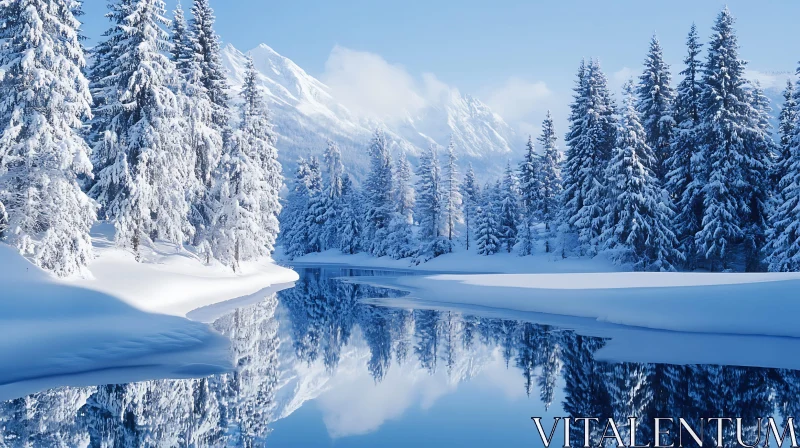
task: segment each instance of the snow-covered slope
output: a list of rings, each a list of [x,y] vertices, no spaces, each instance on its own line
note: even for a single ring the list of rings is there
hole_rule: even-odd
[[[279,140],[280,158],[288,175],[298,156],[321,155],[327,140],[331,139],[340,145],[345,163],[356,176],[360,177],[366,170],[366,147],[372,134],[377,127],[383,127],[397,152],[403,150],[413,161],[422,149],[435,142],[445,147],[452,135],[462,164],[472,162],[481,174],[498,173],[513,150],[522,147],[520,138],[504,120],[476,98],[451,90],[417,114],[389,123],[376,118],[357,115],[338,102],[327,86],[307,73],[288,58],[282,56],[263,44],[247,52],[252,56],[269,103]],[[233,93],[238,93],[245,72],[246,55],[229,44],[222,51],[223,63],[228,70]]]

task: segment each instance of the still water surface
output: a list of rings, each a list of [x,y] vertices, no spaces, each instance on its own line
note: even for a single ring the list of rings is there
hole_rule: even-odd
[[[640,417],[646,421],[656,417],[740,416],[753,423],[757,417],[800,415],[800,372],[794,370],[713,365],[676,365],[595,360],[595,354],[609,339],[537,322],[536,315],[520,315],[510,319],[477,310],[416,308],[398,292],[358,283],[360,276],[406,274],[324,267],[299,269],[301,277],[296,287],[265,296],[261,302],[241,307],[217,319],[211,326],[231,340],[235,371],[207,378],[59,388],[0,404],[0,446],[133,447],[146,446],[251,446],[422,447],[543,446],[530,417],[543,416],[547,429],[554,416]],[[652,429],[646,423],[638,440],[652,440]],[[557,433],[555,445],[561,446],[563,438]],[[582,442],[582,430],[572,438]]]

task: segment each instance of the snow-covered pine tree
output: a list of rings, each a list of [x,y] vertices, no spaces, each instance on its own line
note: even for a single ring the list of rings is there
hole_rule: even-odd
[[[410,225],[414,222],[413,212],[415,204],[415,194],[412,182],[412,169],[405,154],[401,152],[397,159],[394,173],[395,185],[395,200],[397,204],[397,210],[405,219]]]
[[[502,181],[502,187],[500,197],[498,222],[500,233],[500,244],[509,254],[516,244],[518,239],[518,228],[520,216],[519,209],[519,188],[518,181],[514,172],[511,167],[508,161]]]
[[[355,254],[361,249],[362,229],[362,211],[361,196],[354,186],[348,174],[344,174],[342,178],[342,193],[341,200],[342,206],[340,218],[338,222],[339,248],[344,254]]]
[[[327,203],[327,198],[323,190],[322,171],[320,163],[316,156],[311,156],[308,163],[309,171],[309,176],[307,179],[309,197],[308,202],[308,207],[306,219],[306,226],[308,230],[308,252],[321,252],[324,248],[324,228]]]
[[[550,252],[552,248],[549,234],[558,216],[560,207],[560,200],[562,192],[561,165],[561,154],[558,149],[555,129],[552,117],[549,110],[542,125],[542,133],[538,139],[543,151],[540,159],[539,168],[540,186],[541,190],[540,199],[540,210],[541,218],[545,224],[545,229],[548,234],[545,243],[545,251]]]
[[[309,188],[312,175],[309,163],[301,157],[297,161],[295,173],[290,192],[280,215],[280,226],[283,230],[280,235],[280,239],[286,254],[291,259],[309,253],[310,236],[307,222],[310,193]]]
[[[703,190],[704,197],[702,227],[694,238],[698,249],[709,263],[712,270],[731,268],[732,249],[743,239],[743,225],[747,225],[741,218],[741,212],[748,209],[749,187],[745,165],[750,157],[748,147],[749,136],[756,132],[745,86],[744,71],[745,63],[738,58],[738,44],[733,26],[734,20],[727,6],[718,16],[715,22],[702,77],[701,120],[702,157],[706,167],[707,177]]]
[[[388,143],[383,130],[377,129],[369,145],[370,168],[364,186],[364,195],[366,202],[366,216],[364,249],[376,256],[386,255],[386,238],[388,234],[388,229],[396,209],[393,199],[394,187],[392,168],[392,161]]]
[[[92,252],[89,231],[96,217],[95,206],[81,190],[77,180],[79,175],[91,175],[92,167],[88,157],[89,149],[80,134],[83,120],[91,116],[91,96],[83,70],[85,63],[79,33],[80,24],[72,12],[80,3],[51,0],[21,0],[0,3],[0,15],[5,22],[0,31],[0,163],[0,236],[25,254],[30,255],[36,264],[62,277],[80,271],[91,260]]]
[[[676,205],[677,211],[674,228],[681,243],[682,251],[687,258],[689,268],[695,267],[695,236],[700,230],[702,224],[703,206],[703,187],[707,179],[706,166],[701,149],[699,128],[700,124],[700,99],[702,86],[700,82],[702,63],[699,59],[701,45],[695,24],[692,24],[687,39],[687,54],[684,60],[685,68],[680,73],[683,77],[677,88],[677,93],[673,107],[673,117],[676,124],[673,130],[673,135],[670,149],[671,153],[666,163],[669,171],[666,177],[665,186]]]
[[[91,72],[95,88],[101,92],[102,101],[94,107],[98,119],[94,125],[102,131],[94,147],[96,181],[89,193],[101,204],[101,217],[115,221],[117,244],[130,248],[139,256],[139,247],[143,242],[158,238],[177,244],[185,242],[193,231],[188,221],[189,207],[185,191],[193,166],[192,154],[183,145],[181,130],[185,127],[177,98],[173,91],[175,71],[173,62],[163,54],[170,47],[168,33],[161,27],[170,22],[164,17],[165,8],[163,0],[114,0],[110,3],[112,28],[106,33],[108,48]]]
[[[417,173],[415,216],[419,226],[418,236],[420,247],[418,251],[418,260],[424,261],[446,253],[450,252],[450,242],[447,237],[446,230],[446,198],[443,187],[436,145],[432,143],[428,150],[423,152],[420,158]]]
[[[623,88],[624,96],[616,143],[612,157],[606,170],[607,188],[608,194],[603,221],[605,226],[601,239],[605,248],[619,251],[614,255],[620,262],[632,262],[637,270],[675,271],[675,264],[683,257],[677,249],[677,240],[670,226],[674,214],[667,195],[651,170],[653,155],[646,141],[646,133],[641,123],[637,109],[633,84],[630,80]]]
[[[644,63],[645,68],[641,76],[636,91],[638,98],[637,108],[641,117],[647,138],[646,142],[655,156],[654,164],[651,168],[658,179],[663,182],[667,173],[666,161],[670,154],[670,144],[672,133],[672,129],[675,125],[672,111],[675,94],[671,86],[671,77],[668,64],[664,62],[662,49],[658,39],[654,34],[651,40],[648,54]]]
[[[221,61],[220,50],[220,39],[214,30],[215,17],[213,9],[210,7],[209,0],[195,0],[192,9],[191,34],[195,51],[199,56],[203,83],[210,99],[214,106],[213,115],[213,125],[224,135],[229,124],[228,85],[226,73]]]
[[[179,3],[174,13],[171,56],[178,73],[178,86],[176,90],[186,124],[183,134],[184,143],[194,161],[186,186],[187,196],[191,204],[189,220],[194,228],[193,244],[199,247],[201,252],[207,251],[210,237],[211,222],[214,218],[217,198],[212,194],[214,174],[221,157],[223,148],[223,139],[221,131],[214,123],[214,106],[203,80],[202,55],[195,50],[194,42],[185,22],[183,11]],[[252,84],[256,81],[252,75],[245,79],[245,84]]]
[[[765,95],[758,82],[753,82],[745,92],[749,108],[749,120],[745,136],[745,158],[743,162],[743,174],[745,185],[743,191],[745,207],[740,213],[744,235],[743,246],[745,261],[745,269],[749,271],[763,271],[762,258],[769,218],[769,204],[773,189],[769,181],[769,174],[773,169],[772,164],[774,156],[779,150],[772,137],[771,112],[770,101]]]
[[[604,173],[615,139],[614,105],[607,87],[607,81],[597,61],[592,60],[587,64],[581,63],[575,89],[574,101],[570,106],[569,129],[566,138],[568,148],[563,173],[564,178],[563,213],[567,231],[576,231],[582,252],[586,254],[595,254],[602,229],[601,215],[602,216]]]
[[[520,256],[532,255],[534,248],[534,226],[536,221],[541,218],[542,206],[542,183],[540,163],[540,157],[536,154],[531,135],[529,136],[524,156],[519,168],[519,183],[521,210],[519,253]]]
[[[492,206],[488,204],[476,207],[476,241],[477,253],[481,255],[491,255],[497,253],[500,249],[499,233],[497,217]]]
[[[463,200],[463,212],[465,228],[465,245],[467,250],[469,250],[470,244],[470,238],[473,232],[477,222],[476,219],[477,216],[476,211],[480,204],[480,188],[477,182],[471,162],[468,167],[463,181],[461,187],[461,192]]]
[[[217,259],[237,270],[241,262],[271,254],[279,232],[278,216],[281,210],[279,195],[283,180],[275,146],[275,138],[263,98],[255,81],[256,73],[253,63],[249,58],[241,95],[243,101],[240,127],[231,135],[218,178],[217,196],[219,203],[219,209],[213,221],[214,226],[212,251]]]
[[[780,194],[770,215],[770,226],[767,233],[766,260],[770,272],[793,272],[800,271],[800,129],[795,125],[790,140],[788,156],[784,159],[783,168],[786,172],[779,183],[781,187]]]
[[[417,247],[411,226],[403,215],[399,213],[394,213],[390,221],[386,241],[386,255],[396,259],[410,257],[416,254]]]
[[[322,241],[322,249],[339,248],[339,235],[338,231],[342,205],[342,185],[344,174],[344,167],[341,160],[341,153],[336,143],[329,140],[323,157],[323,161],[325,166],[325,175],[323,180],[325,184],[325,189],[324,193],[325,201],[325,209],[321,219],[323,223],[323,229],[324,235]]]
[[[457,236],[456,226],[463,222],[462,201],[458,178],[457,158],[455,154],[455,143],[451,140],[448,146],[447,161],[445,169],[444,189],[445,201],[445,230],[447,237],[450,242],[450,252],[453,248],[453,241]]]
[[[791,149],[793,136],[798,123],[798,108],[797,95],[795,92],[795,83],[788,79],[783,94],[783,102],[779,116],[778,130],[779,134],[779,146],[770,176],[775,196],[779,197],[785,185],[781,185],[781,181],[785,176],[791,163]]]

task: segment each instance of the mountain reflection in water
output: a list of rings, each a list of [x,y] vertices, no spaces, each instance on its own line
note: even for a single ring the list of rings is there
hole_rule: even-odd
[[[370,395],[370,387],[378,388],[393,369],[447,377],[452,394],[464,393],[459,385],[480,376],[491,359],[497,360],[520,381],[513,385],[553,416],[614,418],[621,422],[634,415],[643,419],[639,440],[652,440],[652,428],[645,423],[656,417],[682,417],[737,416],[749,423],[747,440],[755,440],[756,417],[799,415],[800,376],[798,371],[713,365],[679,365],[595,362],[593,354],[607,342],[603,338],[584,336],[570,330],[530,322],[431,309],[408,309],[366,304],[362,299],[401,297],[402,293],[338,279],[363,275],[399,275],[403,273],[324,268],[299,270],[302,277],[295,287],[267,296],[259,303],[240,308],[216,320],[212,327],[230,339],[235,369],[230,373],[199,379],[154,381],[86,387],[61,387],[0,404],[0,446],[128,447],[151,446],[270,446],[272,428],[278,427],[275,441],[292,441],[306,423],[278,426],[295,418],[320,418],[315,414],[295,412],[343,383],[332,378],[369,374],[373,383],[350,394]],[[382,419],[369,427],[349,433],[329,427],[328,434],[340,446],[381,429]],[[519,442],[541,446],[529,414],[520,413]],[[415,434],[414,419],[405,422],[403,408],[390,417],[403,435]],[[465,400],[464,414],[493,404],[485,401]],[[707,428],[706,442],[714,446],[715,428]],[[573,444],[582,445],[582,431],[572,436]],[[429,417],[443,411],[428,403]],[[494,427],[489,422],[481,430],[491,435]],[[440,431],[459,431],[457,423]],[[393,443],[401,444],[394,429]]]

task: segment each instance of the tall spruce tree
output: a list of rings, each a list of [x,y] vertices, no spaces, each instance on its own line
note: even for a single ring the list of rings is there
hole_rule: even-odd
[[[742,221],[742,212],[750,207],[750,189],[759,187],[749,184],[748,167],[752,161],[752,150],[747,147],[758,132],[752,120],[752,113],[744,75],[745,63],[738,58],[738,43],[733,27],[734,19],[726,7],[717,17],[708,49],[707,59],[702,71],[701,118],[700,136],[702,147],[702,157],[707,177],[703,186],[703,208],[702,227],[695,237],[696,245],[709,264],[711,269],[732,269],[733,249],[742,242],[746,223]]]
[[[570,107],[569,130],[566,136],[567,150],[563,174],[564,178],[563,212],[567,230],[576,231],[582,254],[596,254],[599,242],[599,236],[602,230],[604,172],[609,159],[615,138],[614,105],[607,87],[607,81],[597,61],[592,60],[587,64],[582,62],[578,74],[573,102]]]
[[[106,34],[105,52],[96,60],[92,75],[95,89],[101,91],[102,101],[95,104],[96,126],[102,131],[95,143],[94,149],[96,181],[89,193],[100,202],[102,217],[115,221],[117,244],[131,248],[138,257],[141,244],[155,237],[177,244],[185,242],[192,233],[188,220],[188,204],[185,191],[192,165],[192,154],[183,145],[181,131],[184,127],[177,98],[172,89],[175,74],[174,65],[163,53],[169,48],[168,33],[161,27],[166,24],[164,2],[160,0],[115,0],[110,3],[112,26]]]
[[[623,88],[624,96],[616,144],[606,171],[608,197],[603,220],[605,229],[601,237],[604,247],[617,251],[616,256],[620,261],[633,263],[636,270],[674,271],[676,262],[682,257],[677,248],[677,240],[670,226],[674,214],[667,195],[650,168],[654,158],[646,140],[646,134],[635,105],[633,82],[629,81]]]
[[[499,231],[498,226],[497,217],[492,206],[485,204],[476,208],[476,241],[477,253],[481,255],[491,255],[497,253],[500,249]]]
[[[498,222],[500,233],[500,244],[509,254],[517,243],[519,235],[519,189],[518,180],[509,162],[507,164],[502,182],[499,199],[499,205]]]
[[[83,70],[85,63],[79,32],[80,24],[73,13],[80,3],[51,0],[21,0],[0,3],[0,17],[4,23],[0,31],[0,166],[0,236],[32,259],[36,264],[61,276],[81,271],[92,258],[89,230],[95,219],[95,207],[78,185],[78,175],[91,175],[92,167],[88,157],[89,148],[80,134],[83,120],[90,117],[91,96]]]
[[[324,155],[325,174],[324,178],[325,186],[325,208],[323,216],[321,218],[324,224],[323,250],[334,247],[339,247],[339,235],[338,230],[342,207],[342,195],[344,172],[344,167],[341,160],[341,153],[337,144],[329,140]]]
[[[519,168],[519,178],[520,200],[522,208],[521,213],[522,216],[521,221],[519,255],[523,256],[532,254],[534,249],[534,226],[536,221],[541,217],[542,181],[540,173],[540,158],[536,153],[532,138],[529,136],[524,156]]]
[[[364,196],[366,200],[365,249],[372,254],[378,256],[386,255],[386,240],[396,207],[393,200],[394,186],[392,168],[392,160],[387,139],[383,131],[379,128],[375,133],[369,145],[370,169],[364,185]]]
[[[202,251],[207,250],[210,239],[211,222],[215,213],[216,199],[212,193],[213,187],[213,177],[223,151],[223,137],[219,128],[214,125],[214,105],[211,100],[203,79],[202,55],[196,51],[192,36],[187,27],[181,7],[179,3],[174,13],[171,55],[179,76],[177,78],[178,86],[176,90],[185,121],[185,128],[183,132],[184,145],[189,149],[194,162],[185,187],[191,204],[189,220],[195,230],[193,242]],[[247,82],[253,82],[255,78],[247,78]]]
[[[309,163],[301,157],[297,161],[295,173],[290,192],[286,200],[286,205],[282,210],[280,217],[280,224],[283,231],[279,235],[286,254],[291,259],[309,253],[310,237],[310,230],[307,223],[312,173]]]
[[[689,268],[695,266],[695,235],[701,230],[703,211],[703,187],[707,178],[706,166],[701,149],[699,132],[701,107],[700,99],[702,86],[700,80],[702,63],[699,59],[701,45],[695,24],[692,24],[687,39],[687,54],[684,60],[685,68],[680,73],[683,77],[678,86],[677,93],[673,108],[673,115],[676,123],[671,144],[671,154],[666,163],[669,170],[666,179],[665,186],[676,205],[677,211],[674,228],[682,245],[682,252],[686,255]]]
[[[341,200],[342,204],[341,215],[338,222],[339,248],[344,254],[356,254],[361,248],[363,226],[362,223],[362,198],[350,179],[349,175],[345,174],[342,179],[342,195]]]
[[[198,55],[202,74],[202,80],[209,97],[214,106],[213,117],[213,122],[216,128],[224,134],[229,124],[228,95],[228,85],[226,73],[221,61],[220,48],[220,39],[214,30],[215,16],[208,0],[195,0],[192,9],[191,34],[195,51]]]
[[[745,157],[743,161],[744,199],[744,208],[739,212],[744,234],[743,248],[746,271],[763,271],[762,258],[769,218],[769,209],[773,189],[768,177],[773,168],[773,159],[779,148],[772,138],[771,111],[770,102],[757,81],[746,91],[749,110],[745,136]]]
[[[654,164],[651,168],[659,181],[664,181],[668,170],[666,162],[670,154],[670,142],[675,121],[673,117],[673,105],[675,94],[671,86],[671,77],[668,65],[664,62],[661,46],[655,34],[651,39],[649,51],[644,64],[645,68],[643,74],[639,77],[639,81],[636,91],[638,95],[637,107],[646,133],[646,142],[655,156]]]
[[[279,195],[283,180],[275,146],[275,137],[263,99],[256,82],[256,71],[250,58],[241,94],[243,101],[241,123],[230,139],[218,178],[217,196],[220,204],[214,220],[213,253],[219,260],[237,270],[241,262],[271,254],[279,231],[278,215],[281,209]]]
[[[413,224],[414,220],[413,213],[415,202],[415,194],[412,182],[412,168],[405,154],[401,152],[396,161],[395,171],[394,175],[395,181],[395,200],[397,203],[398,212],[409,224]]]
[[[455,154],[455,145],[451,138],[448,148],[444,183],[445,207],[445,230],[447,237],[450,242],[450,250],[452,251],[454,240],[457,236],[456,226],[463,222],[463,216],[462,205],[463,199],[460,191],[458,177],[457,158]]]
[[[545,251],[550,252],[552,248],[549,234],[558,215],[560,208],[560,200],[563,189],[561,175],[561,154],[557,145],[557,138],[552,117],[549,110],[542,125],[542,133],[537,140],[542,148],[542,154],[539,165],[540,189],[541,187],[540,208],[541,218],[544,222],[547,235],[545,242]]]
[[[415,216],[419,226],[418,237],[420,245],[418,256],[418,261],[425,261],[451,251],[446,231],[446,195],[444,189],[438,157],[436,145],[432,143],[428,150],[421,155],[417,169],[416,200]]]
[[[776,197],[780,197],[784,185],[781,185],[781,181],[787,173],[791,162],[791,153],[792,141],[798,121],[798,109],[797,94],[795,90],[795,83],[791,80],[787,80],[786,86],[783,92],[783,97],[784,101],[780,110],[778,127],[779,139],[779,146],[771,174],[771,181]]]
[[[308,234],[308,244],[307,248],[308,252],[321,252],[324,248],[324,221],[327,201],[323,186],[322,169],[318,158],[312,155],[308,161],[309,175],[306,180],[309,195],[305,223]]]
[[[470,163],[465,174],[464,180],[461,185],[461,192],[463,200],[463,212],[465,228],[465,248],[469,250],[471,239],[471,235],[474,240],[474,230],[476,225],[477,209],[480,204],[480,188],[477,182],[472,164]]]

